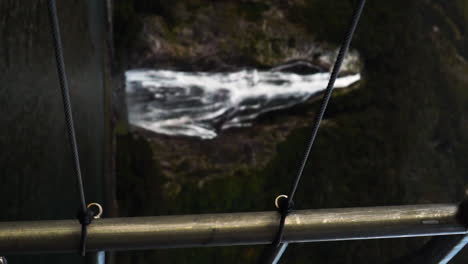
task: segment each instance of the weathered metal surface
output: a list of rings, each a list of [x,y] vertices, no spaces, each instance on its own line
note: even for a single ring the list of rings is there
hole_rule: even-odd
[[[271,242],[276,232],[279,219],[277,212],[252,212],[247,213],[213,214],[102,219],[94,221],[89,228],[87,249],[91,251],[106,250],[126,250],[159,248],[215,246],[257,244],[267,244]],[[334,209],[310,210],[300,210],[290,214],[286,221],[284,243],[365,239],[466,234],[466,229],[456,218],[457,206],[448,204]],[[77,220],[59,220],[55,221],[0,222],[0,252],[12,254],[21,253],[61,252],[76,251],[79,244],[80,226]]]

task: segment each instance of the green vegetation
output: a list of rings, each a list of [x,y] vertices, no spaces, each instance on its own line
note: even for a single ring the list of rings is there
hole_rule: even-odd
[[[321,208],[439,202],[455,202],[463,199],[468,173],[468,124],[465,117],[468,112],[468,77],[467,51],[468,5],[466,1],[369,1],[353,45],[362,55],[364,66],[364,80],[356,89],[335,94],[318,137],[295,200],[298,208]],[[168,178],[160,169],[158,148],[149,140],[128,136],[118,141],[123,145],[119,178],[122,182],[120,192],[123,212],[127,214],[171,214],[271,210],[274,196],[286,192],[296,171],[310,131],[308,116],[277,147],[276,154],[261,167],[241,165],[224,170],[206,170],[186,172],[183,177]],[[422,244],[424,239],[397,240],[327,243],[291,246],[284,259],[288,263],[388,263],[391,259],[407,254]],[[337,45],[341,39],[355,1],[329,1],[309,0],[289,7],[288,12],[291,21],[314,33],[318,39]],[[237,247],[231,248],[177,250],[164,250],[123,256],[123,260],[155,262],[188,263],[253,263],[262,247]],[[242,14],[251,19],[258,17],[265,9],[260,6]],[[261,47],[272,39],[258,34],[250,40]],[[318,104],[309,104],[306,108],[314,110]],[[212,175],[200,185],[200,179],[207,175]],[[246,48],[244,55],[257,50]],[[462,257],[453,263],[463,263]],[[267,57],[275,53],[263,53]]]
[[[260,2],[240,2],[237,8],[238,8],[238,12],[241,16],[249,21],[254,22],[258,22],[261,20],[263,13],[269,9],[270,5]]]
[[[133,4],[131,0],[122,0],[120,1],[116,1],[114,9],[113,24],[114,32],[114,46],[116,53],[118,62],[117,63],[122,66],[128,64],[128,57],[126,54],[130,49],[134,47],[134,41],[141,29],[141,22],[134,8]]]

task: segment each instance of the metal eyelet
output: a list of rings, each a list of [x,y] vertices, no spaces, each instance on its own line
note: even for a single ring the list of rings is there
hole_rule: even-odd
[[[103,207],[98,203],[91,203],[87,205],[87,208],[89,208],[93,206],[97,207],[98,208],[98,212],[97,215],[96,215],[92,218],[97,219],[99,219],[101,216],[103,212]]]
[[[280,198],[284,198],[288,199],[288,196],[286,195],[281,195],[277,196],[274,203],[276,208],[279,209],[279,205],[278,203]]]

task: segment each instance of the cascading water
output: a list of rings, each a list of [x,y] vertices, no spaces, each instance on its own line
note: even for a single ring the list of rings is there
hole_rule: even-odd
[[[207,139],[215,138],[220,130],[232,127],[249,126],[253,120],[261,114],[269,111],[291,107],[306,100],[325,89],[330,73],[319,73],[304,75],[275,71],[242,70],[237,72],[223,73],[193,72],[182,72],[163,70],[153,70],[139,69],[126,71],[126,88],[130,122],[134,125],[159,133],[170,135],[192,136]],[[360,74],[353,74],[339,78],[336,82],[335,88],[347,87],[360,79]]]

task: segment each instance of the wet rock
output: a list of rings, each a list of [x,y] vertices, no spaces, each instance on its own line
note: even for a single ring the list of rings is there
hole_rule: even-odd
[[[290,73],[294,73],[298,74],[303,75],[313,74],[326,71],[325,70],[325,69],[317,65],[316,65],[309,61],[301,60],[295,60],[297,61],[292,61],[286,62],[286,63],[275,67],[270,70],[275,71]]]

